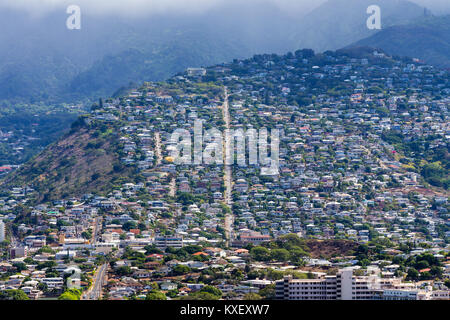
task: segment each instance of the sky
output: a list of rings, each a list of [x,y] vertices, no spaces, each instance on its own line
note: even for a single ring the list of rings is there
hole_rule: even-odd
[[[0,0],[0,7],[25,9],[34,13],[39,13],[46,12],[50,10],[62,10],[69,5],[74,4],[79,5],[83,11],[95,14],[107,13],[108,14],[122,14],[133,15],[170,12],[185,13],[194,13],[203,12],[222,4],[226,3],[244,1],[247,3],[251,1],[257,5],[265,2],[269,2],[276,5],[282,9],[291,12],[306,13],[327,0]],[[420,5],[425,6],[430,9],[435,13],[450,13],[450,0],[409,0]]]
[[[146,14],[151,13],[174,12],[201,12],[232,1],[239,3],[239,1],[252,2],[256,4],[267,2],[274,4],[286,10],[291,10],[308,11],[326,0],[0,0],[0,7],[5,7],[25,9],[36,12],[44,12],[50,10],[58,10],[72,4],[78,5],[91,13],[129,13],[134,14],[139,13]]]
[[[75,4],[92,12],[96,12],[100,13],[105,12],[122,13],[126,12],[131,13],[146,13],[171,11],[188,12],[199,12],[207,10],[221,4],[228,3],[232,1],[238,2],[243,1],[247,2],[252,1],[256,4],[264,2],[270,2],[288,10],[308,10],[327,0],[0,0],[0,6],[7,7],[25,9],[32,11],[40,11],[55,10],[66,7],[71,4]]]

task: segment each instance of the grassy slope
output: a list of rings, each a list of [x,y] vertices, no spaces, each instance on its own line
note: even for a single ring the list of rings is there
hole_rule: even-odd
[[[120,180],[127,181],[133,174],[132,170],[120,165],[117,149],[117,135],[109,131],[99,135],[97,129],[84,126],[72,131],[57,142],[51,145],[16,172],[6,178],[3,182],[4,186],[31,185],[38,192],[37,201],[63,198],[71,195],[78,196],[91,192],[108,192],[113,185]]]

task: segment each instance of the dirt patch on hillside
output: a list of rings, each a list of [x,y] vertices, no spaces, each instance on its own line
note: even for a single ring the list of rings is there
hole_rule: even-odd
[[[323,258],[327,259],[338,256],[344,256],[349,255],[358,247],[358,243],[353,241],[345,240],[307,240],[306,244],[309,249],[309,252],[313,258]]]
[[[114,170],[114,164],[121,164],[116,148],[118,144],[117,135],[112,134],[102,137],[95,129],[79,128],[79,129],[63,137],[55,143],[49,146],[42,152],[5,180],[2,186],[31,186],[35,189],[37,202],[59,199],[82,195],[89,192],[100,193],[114,186],[116,178],[127,182],[134,173],[132,168],[122,167],[118,170]]]

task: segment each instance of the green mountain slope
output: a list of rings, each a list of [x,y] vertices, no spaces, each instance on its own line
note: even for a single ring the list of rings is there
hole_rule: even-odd
[[[30,16],[23,12],[5,9],[0,11],[0,29],[5,30],[14,29],[14,33],[7,32],[0,35],[0,100],[12,103],[36,103],[42,101],[49,103],[71,102],[89,98],[96,101],[99,96],[108,96],[131,81],[162,80],[189,67],[216,64],[261,53],[280,53],[306,47],[319,51],[338,49],[377,32],[366,28],[366,10],[369,5],[378,4],[382,10],[383,26],[406,23],[423,15],[423,8],[405,0],[330,0],[313,11],[296,16],[279,8],[270,1],[262,2],[257,6],[253,2],[231,1],[220,5],[206,12],[191,15],[161,14],[143,18],[129,19],[123,17],[99,16],[83,13],[81,30],[66,30],[65,25],[66,15],[56,11],[39,17]]]
[[[372,5],[378,5],[381,10],[381,16],[382,28],[408,23],[424,15],[424,8],[405,0],[329,0],[314,10],[301,20],[299,27],[294,33],[294,38],[296,39],[297,47],[307,48],[311,48],[317,51],[334,50],[338,49],[364,38],[377,33],[379,30],[368,30],[366,23],[369,16],[366,12],[367,8]]]
[[[450,68],[450,15],[442,17],[430,17],[420,22],[412,24],[390,27],[368,38],[356,42],[351,46],[369,46],[379,48],[392,55],[407,56],[420,59],[428,63],[441,67]]]
[[[295,48],[279,34],[299,22],[269,2],[258,8],[251,4],[241,3],[238,11],[235,4],[224,4],[205,13],[182,15],[169,13],[131,19],[126,17],[83,14],[81,30],[66,30],[65,25],[66,14],[59,12],[52,12],[42,16],[34,17],[24,12],[4,9],[0,10],[0,29],[15,31],[0,34],[0,101],[7,101],[11,103],[34,103],[42,101],[49,103],[70,102],[90,98],[96,101],[99,96],[109,96],[120,87],[132,81],[137,82],[148,80],[163,80],[189,66],[211,65],[264,52],[284,52]]]
[[[132,82],[153,81],[159,81],[167,78],[191,66],[206,66],[233,59],[232,54],[242,57],[242,46],[231,41],[225,42],[212,36],[196,37],[192,34],[182,34],[163,47],[157,47],[149,50],[136,48],[126,50],[116,55],[108,55],[95,63],[92,67],[73,78],[67,86],[66,91],[73,95],[73,99],[84,95],[93,96],[109,96],[119,88]]]

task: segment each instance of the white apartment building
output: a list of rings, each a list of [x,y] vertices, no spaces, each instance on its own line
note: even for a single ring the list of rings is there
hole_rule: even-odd
[[[54,277],[52,278],[44,278],[40,281],[48,286],[49,289],[58,288],[59,288],[63,287],[64,283],[64,279],[61,277]]]
[[[293,279],[290,277],[286,277],[282,280],[276,282],[276,298],[284,300],[336,300],[338,295],[337,278],[334,276],[328,276],[318,279]]]
[[[382,300],[420,300],[419,291],[417,290],[412,290],[392,289],[388,289],[384,290],[379,291],[379,298]]]
[[[293,279],[290,277],[286,277],[282,280],[276,282],[276,295],[278,299],[291,300],[364,300],[372,298],[372,287],[376,285],[376,276],[370,276],[358,277],[353,275],[353,269],[343,269],[336,275],[331,275],[316,279]]]
[[[192,68],[192,67],[187,69],[187,72],[189,76],[202,76],[206,75],[206,69],[202,68]]]
[[[178,249],[183,247],[183,240],[182,236],[156,236],[154,242],[155,245],[157,249],[163,250],[167,248],[168,247],[170,247]]]
[[[289,275],[282,280],[276,281],[276,299],[285,300],[413,300],[448,299],[448,291],[444,292],[434,293],[431,288],[428,290],[420,290],[408,283],[402,283],[401,278],[391,278],[387,279],[381,278],[377,274],[362,276],[355,276],[352,268],[338,270],[338,275],[329,275],[316,279],[293,279]]]

